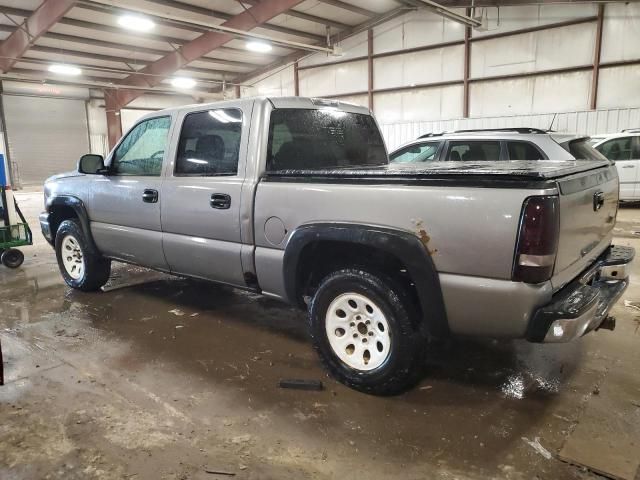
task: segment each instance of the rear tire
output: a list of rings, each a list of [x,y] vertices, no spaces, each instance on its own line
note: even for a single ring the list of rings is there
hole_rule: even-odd
[[[111,268],[111,261],[98,254],[92,253],[82,229],[76,220],[65,220],[60,225],[55,236],[55,251],[60,271],[67,285],[75,289],[86,291],[94,291],[100,289],[109,279]]]
[[[24,259],[24,254],[20,250],[14,249],[9,249],[3,251],[0,257],[0,260],[6,267],[14,269],[19,267],[23,263]]]
[[[415,385],[420,378],[422,372],[425,341],[419,330],[417,314],[410,298],[396,282],[383,275],[358,269],[345,269],[329,274],[320,284],[313,298],[310,309],[310,326],[314,346],[326,368],[340,382],[359,391],[376,395],[394,395],[405,391]]]

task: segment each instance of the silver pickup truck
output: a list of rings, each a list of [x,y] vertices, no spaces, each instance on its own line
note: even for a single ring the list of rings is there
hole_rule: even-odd
[[[169,109],[145,116],[124,136],[105,161],[100,155],[84,155],[76,171],[50,178],[45,185],[45,211],[40,218],[42,232],[55,249],[61,273],[69,286],[82,290],[97,290],[108,281],[111,260],[123,261],[175,274],[214,281],[255,291],[307,309],[314,345],[326,367],[338,380],[356,389],[373,394],[393,394],[409,388],[420,377],[427,340],[452,334],[520,338],[536,342],[566,342],[595,329],[615,326],[608,311],[626,288],[633,249],[610,245],[618,206],[618,179],[615,167],[607,161],[530,161],[439,162],[391,165],[376,122],[367,109],[335,101],[297,98],[252,98]]]

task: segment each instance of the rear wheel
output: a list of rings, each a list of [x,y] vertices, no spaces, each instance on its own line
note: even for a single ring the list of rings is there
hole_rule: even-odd
[[[419,380],[422,369],[423,338],[419,332],[415,309],[410,299],[395,282],[383,275],[356,269],[344,269],[331,274],[322,281],[314,296],[310,310],[311,331],[314,345],[326,367],[335,378],[346,385],[357,390],[378,395],[390,395],[400,393],[411,387]]]
[[[9,249],[3,251],[0,257],[2,264],[9,268],[18,268],[23,263],[24,259],[24,254],[20,250],[14,249]]]
[[[55,246],[56,255],[60,271],[65,281],[70,287],[85,291],[91,291],[99,289],[108,281],[111,267],[111,262],[100,255],[92,253],[88,247],[87,241],[81,228],[76,220],[65,220],[60,225],[56,233]]]

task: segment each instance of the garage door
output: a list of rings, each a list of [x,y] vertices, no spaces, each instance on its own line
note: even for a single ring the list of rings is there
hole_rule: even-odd
[[[42,184],[45,179],[51,175],[75,169],[79,158],[83,154],[89,152],[89,140],[85,102],[81,100],[49,98],[9,95],[3,97],[10,158],[17,167],[18,184],[25,185]]]

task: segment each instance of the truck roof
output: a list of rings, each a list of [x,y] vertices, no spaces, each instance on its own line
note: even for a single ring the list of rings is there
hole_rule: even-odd
[[[205,103],[184,105],[165,109],[146,115],[150,117],[157,116],[160,112],[164,113],[185,110],[191,110],[195,108],[203,108],[201,109],[231,107],[241,102],[246,102],[251,101],[265,103],[269,103],[275,108],[317,109],[324,108],[333,108],[352,113],[370,114],[369,108],[364,107],[339,100],[314,97],[295,97],[297,96],[281,97],[254,96],[256,97],[245,97],[238,99],[231,99]]]

